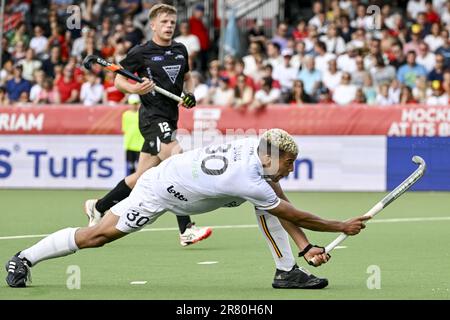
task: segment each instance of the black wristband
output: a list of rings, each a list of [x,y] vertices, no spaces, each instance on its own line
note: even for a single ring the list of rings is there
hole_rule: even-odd
[[[303,249],[304,250],[298,253],[298,257],[302,257],[303,256],[313,247],[315,247],[311,244],[309,244]]]

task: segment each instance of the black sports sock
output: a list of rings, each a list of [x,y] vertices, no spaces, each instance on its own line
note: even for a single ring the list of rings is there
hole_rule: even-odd
[[[191,220],[189,216],[178,216],[177,214],[177,220],[179,228],[181,234],[183,234],[188,226],[191,222]]]
[[[95,207],[102,215],[109,209],[117,203],[129,196],[132,190],[125,182],[125,178],[123,180],[119,182],[115,188],[113,189],[101,199],[98,200],[95,206]]]

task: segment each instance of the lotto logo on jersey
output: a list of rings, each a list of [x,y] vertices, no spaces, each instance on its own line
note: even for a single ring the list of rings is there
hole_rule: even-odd
[[[174,197],[182,201],[186,201],[187,203],[188,199],[186,199],[184,195],[179,192],[178,193],[175,189],[174,191],[174,187],[172,184],[171,186],[167,188],[167,190],[171,195],[172,193]]]

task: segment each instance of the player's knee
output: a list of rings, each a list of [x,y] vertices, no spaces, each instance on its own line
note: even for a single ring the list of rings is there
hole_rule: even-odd
[[[133,189],[138,179],[143,172],[140,171],[138,167],[138,170],[132,174],[126,177],[125,181],[127,185],[130,189]]]
[[[110,241],[109,237],[104,233],[100,231],[95,227],[92,228],[92,229],[85,233],[84,237],[77,243],[79,248],[89,248],[102,247],[102,246]]]

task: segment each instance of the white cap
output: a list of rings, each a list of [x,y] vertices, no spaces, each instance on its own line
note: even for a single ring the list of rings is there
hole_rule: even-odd
[[[293,56],[293,52],[294,53],[292,49],[288,48],[286,48],[282,50],[281,55],[284,56]]]

